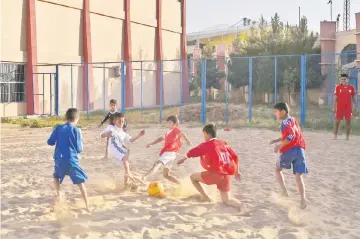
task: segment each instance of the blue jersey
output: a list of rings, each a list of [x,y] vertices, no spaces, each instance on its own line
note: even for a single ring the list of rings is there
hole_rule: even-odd
[[[56,127],[53,131],[47,142],[50,146],[56,145],[55,148],[54,157],[55,161],[79,162],[78,154],[82,152],[83,148],[82,138],[81,134],[81,130],[72,124],[70,123],[66,123]]]

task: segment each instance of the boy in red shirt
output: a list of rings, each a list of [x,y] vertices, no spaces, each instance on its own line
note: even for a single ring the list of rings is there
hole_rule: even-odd
[[[281,142],[281,144],[275,146],[274,151],[276,153],[280,153],[280,158],[276,165],[276,178],[280,185],[283,191],[282,195],[288,198],[288,192],[284,182],[284,178],[282,173],[282,169],[291,169],[291,164],[293,167],[293,172],[295,175],[296,183],[301,196],[301,201],[300,206],[302,209],[306,208],[305,187],[302,175],[308,173],[305,154],[305,150],[306,146],[298,123],[295,118],[289,115],[289,106],[285,103],[279,103],[275,105],[274,110],[275,115],[278,120],[282,120],[281,131],[282,137],[271,141],[270,144]]]
[[[354,86],[348,84],[348,74],[341,74],[341,83],[336,86],[334,94],[335,97],[333,110],[336,119],[334,127],[334,139],[338,138],[337,137],[340,121],[345,118],[346,124],[346,140],[349,140],[351,129],[351,121],[352,115],[356,109],[355,105],[356,99],[355,101],[356,92]]]
[[[154,163],[153,167],[149,170],[143,178],[143,180],[155,173],[159,168],[162,164],[164,166],[163,173],[164,178],[168,180],[177,184],[180,184],[179,180],[174,176],[169,174],[174,161],[176,160],[177,154],[180,150],[182,146],[181,140],[184,139],[189,146],[191,143],[187,137],[180,129],[178,126],[178,120],[176,116],[170,116],[167,118],[167,122],[169,130],[165,135],[160,137],[151,143],[146,146],[148,148],[165,140],[165,144],[163,148],[160,153],[160,157],[158,161]]]
[[[198,173],[192,174],[190,178],[193,184],[206,201],[212,201],[205,192],[200,183],[200,182],[209,185],[217,185],[217,187],[220,192],[221,198],[224,204],[236,208],[240,211],[240,215],[245,216],[249,216],[245,204],[234,199],[230,198],[230,191],[232,174],[237,178],[235,179],[240,180],[241,176],[238,170],[238,157],[231,147],[223,141],[216,138],[216,129],[214,124],[208,124],[203,129],[203,134],[205,142],[190,150],[184,158],[180,159],[177,163],[179,165],[185,162],[189,158],[200,157],[200,162],[205,171]]]

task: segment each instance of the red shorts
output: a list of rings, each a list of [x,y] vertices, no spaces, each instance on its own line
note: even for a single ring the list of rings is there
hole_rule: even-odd
[[[201,178],[203,183],[209,185],[217,185],[218,190],[222,191],[223,192],[228,192],[230,191],[231,183],[231,179],[232,175],[226,175],[220,174],[216,172],[206,171],[202,172],[201,173]]]
[[[336,120],[343,120],[345,117],[345,120],[351,120],[352,116],[352,110],[347,109],[345,110],[338,110],[337,109],[336,114],[335,116]]]

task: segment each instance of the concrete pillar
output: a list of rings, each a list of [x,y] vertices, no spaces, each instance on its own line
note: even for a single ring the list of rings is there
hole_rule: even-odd
[[[321,54],[322,52],[321,59],[321,71],[322,75],[326,75],[326,78],[323,90],[322,100],[319,100],[319,102],[323,102],[326,104],[330,104],[332,95],[334,89],[332,89],[334,80],[336,83],[336,79],[333,79],[332,68],[335,63],[335,58],[336,32],[336,21],[322,21],[320,24],[320,40]]]
[[[162,47],[162,0],[157,0],[156,3],[156,15],[157,19],[156,36],[156,58],[157,62],[156,73],[156,105],[160,105],[160,89],[161,85],[160,82],[160,78],[163,73],[161,70],[160,64],[163,58],[162,57],[162,52],[163,54]],[[162,102],[164,105],[164,82],[162,85]]]
[[[83,13],[83,50],[84,63],[88,65],[83,67],[83,110],[86,110],[89,103],[89,110],[94,109],[93,76],[92,54],[91,37],[90,14],[90,5],[89,0],[84,0]]]
[[[198,64],[201,64],[201,54],[202,52],[200,48],[194,48],[193,51],[193,55],[192,68],[192,72],[195,78],[200,72],[197,72],[197,68]]]
[[[25,81],[26,79],[26,92],[27,114],[30,115],[36,114],[40,114],[43,112],[39,112],[39,96],[34,94],[38,94],[39,89],[38,88],[38,79],[37,75],[32,73],[37,73],[37,48],[36,25],[36,17],[35,0],[26,0],[26,35],[27,57],[27,63],[26,76]]]
[[[189,82],[188,66],[187,53],[187,45],[186,24],[186,0],[182,0],[181,3],[181,24],[182,28],[181,41],[181,49],[182,69],[182,80],[181,78],[182,84],[182,103],[187,103],[190,101]]]
[[[357,54],[356,65],[358,69],[358,71],[360,68],[360,53],[359,55],[360,49],[360,12],[356,13],[355,12],[356,26],[356,50]],[[359,71],[358,72],[358,84],[357,94],[359,94],[360,88],[360,71]],[[357,105],[358,109],[360,109],[360,104]]]
[[[225,67],[226,61],[225,63],[226,49],[227,45],[222,43],[216,45],[216,49],[217,65],[219,71],[221,72],[225,72]],[[225,83],[225,80],[224,78],[220,80],[221,88],[219,89],[224,90],[226,89]]]
[[[125,11],[124,32],[124,58],[126,62],[126,72],[125,83],[126,81],[125,88],[125,106],[128,107],[133,107],[133,81],[132,60],[132,49],[131,44],[132,46],[131,33],[131,26],[130,7],[131,5],[130,0],[125,0]]]

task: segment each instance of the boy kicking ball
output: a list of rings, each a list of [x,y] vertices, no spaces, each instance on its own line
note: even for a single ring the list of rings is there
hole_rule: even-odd
[[[228,145],[223,141],[216,138],[216,130],[214,124],[208,124],[203,129],[203,134],[205,142],[190,150],[184,158],[178,160],[177,164],[180,165],[184,163],[188,158],[200,157],[201,166],[206,170],[204,172],[192,174],[190,178],[195,187],[203,197],[205,201],[212,201],[205,192],[200,183],[211,185],[217,185],[218,190],[220,191],[221,199],[225,205],[236,208],[240,211],[240,216],[250,216],[247,210],[246,205],[230,197],[231,178],[234,174],[237,180],[241,180],[241,176],[239,172],[239,164],[238,157],[229,145]]]
[[[101,135],[102,138],[109,138],[109,142],[108,149],[110,157],[114,160],[115,164],[119,165],[123,165],[125,170],[124,181],[125,188],[129,187],[132,189],[136,189],[136,183],[138,182],[142,183],[141,180],[133,176],[130,170],[129,161],[129,155],[130,151],[126,144],[134,142],[145,134],[145,130],[140,131],[140,132],[137,136],[133,138],[123,130],[123,125],[125,121],[125,118],[123,114],[118,112],[113,114],[114,125],[110,125],[105,129]]]
[[[160,142],[165,141],[164,146],[160,153],[160,157],[159,159],[146,174],[142,179],[145,180],[150,176],[154,174],[162,165],[164,166],[163,173],[164,178],[176,184],[180,184],[179,180],[174,176],[169,173],[171,169],[174,161],[176,160],[177,154],[180,150],[182,146],[181,140],[184,139],[188,145],[191,145],[191,142],[178,126],[178,120],[177,116],[169,116],[167,119],[168,130],[164,137],[162,136],[146,146],[148,148]]]
[[[283,169],[291,169],[291,165],[293,168],[293,172],[295,176],[297,186],[300,193],[301,199],[300,207],[303,209],[306,208],[305,187],[302,175],[308,173],[307,165],[306,164],[305,149],[306,145],[299,127],[298,123],[295,118],[289,115],[289,106],[285,103],[279,103],[275,105],[274,110],[275,115],[278,120],[282,120],[281,131],[282,137],[271,141],[270,145],[281,141],[281,144],[275,146],[274,151],[276,153],[280,153],[280,158],[276,165],[276,171],[275,169],[276,178],[282,189],[282,195],[288,198],[288,191],[286,187],[284,182],[284,178],[282,172]]]

